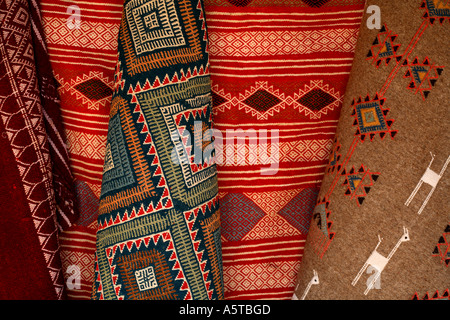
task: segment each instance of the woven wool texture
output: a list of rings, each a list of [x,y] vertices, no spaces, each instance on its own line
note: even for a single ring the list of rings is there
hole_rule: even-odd
[[[118,41],[119,58],[116,67],[114,91],[112,96],[99,208],[94,282],[92,299],[222,299],[223,293],[219,210],[216,166],[214,162],[214,146],[211,136],[211,89],[206,29],[202,2],[197,0],[157,1],[129,0],[124,3]]]
[[[381,29],[369,29],[364,22],[371,17],[370,13],[364,15],[352,70],[343,106],[332,157],[325,176],[314,212],[294,299],[449,299],[450,273],[449,261],[450,220],[448,203],[449,183],[450,140],[448,131],[450,86],[449,73],[450,7],[446,1],[403,1],[371,0],[366,5],[376,5],[381,11]]]
[[[59,102],[42,29],[40,11],[35,1],[0,1],[0,52],[1,56],[0,71],[0,149],[2,154],[0,166],[0,178],[1,182],[0,199],[2,222],[0,229],[0,247],[2,262],[0,269],[0,299],[65,299],[64,280],[62,273],[58,237],[59,231],[69,228],[77,218],[75,194],[73,184],[59,110]]]
[[[214,125],[222,134],[223,139],[216,140],[221,216],[225,299],[290,299],[293,294],[312,214],[333,143],[344,94],[350,71],[363,9],[363,1],[267,1],[263,0],[243,1],[206,0],[205,4],[210,46]]]
[[[108,127],[110,106],[114,82],[114,72],[117,60],[117,40],[123,5],[121,1],[94,1],[69,4],[65,1],[43,0],[41,4],[43,25],[51,63],[58,85],[58,90],[61,100],[60,105],[70,160],[70,168],[74,175],[79,217],[73,226],[60,235],[61,256],[68,292],[68,299],[89,299],[94,278],[95,245],[100,193]]]

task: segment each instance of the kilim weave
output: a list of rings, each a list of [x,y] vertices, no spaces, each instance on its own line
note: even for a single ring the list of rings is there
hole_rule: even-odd
[[[114,72],[117,60],[117,40],[123,5],[121,1],[82,1],[42,0],[42,18],[50,59],[58,85],[62,115],[70,159],[70,168],[74,174],[78,208],[80,216],[73,226],[61,234],[60,238],[62,264],[67,286],[68,299],[90,299],[94,275],[95,244],[100,193],[108,130],[109,113],[114,81]]]
[[[0,299],[65,299],[64,280],[62,273],[58,237],[59,232],[70,227],[77,218],[75,195],[59,110],[59,101],[45,42],[41,22],[40,9],[35,1],[15,0],[17,1],[0,1],[0,59],[0,149],[2,156],[0,160],[0,211],[2,219],[0,226],[0,248],[2,261],[0,268]]]
[[[340,117],[332,159],[326,172],[315,207],[294,298],[301,300],[319,299],[330,300],[450,300],[450,220],[448,199],[450,188],[450,134],[449,130],[450,66],[450,5],[448,1],[416,0],[400,1],[368,0],[366,6],[355,52],[354,61]],[[376,28],[367,28],[373,23]]]
[[[216,141],[222,235],[225,299],[291,299],[317,195],[331,153],[342,102],[352,63],[364,2],[357,0],[305,1],[280,0],[276,1],[260,0],[246,1],[204,0],[210,40],[211,71],[214,121],[216,129],[221,132]]]
[[[92,299],[223,299],[223,290],[218,193],[214,146],[212,136],[211,87],[209,69],[208,41],[202,1],[194,0],[126,0],[124,4],[118,39],[118,60],[116,68],[103,170],[98,220],[94,284],[92,294]]]

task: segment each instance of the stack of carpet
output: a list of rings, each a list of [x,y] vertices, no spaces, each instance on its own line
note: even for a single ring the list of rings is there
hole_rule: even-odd
[[[384,0],[181,0],[69,1],[0,0],[0,83],[0,147],[4,155],[0,168],[1,238],[0,299],[106,299],[225,300],[382,299],[449,299],[450,220],[445,199],[449,186],[447,167],[450,161],[446,102],[450,94],[445,70],[450,61],[448,52],[450,5],[444,0],[411,0],[400,3]]]

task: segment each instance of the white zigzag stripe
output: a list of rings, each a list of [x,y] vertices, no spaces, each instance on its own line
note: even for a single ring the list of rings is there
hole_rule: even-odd
[[[319,30],[297,31],[259,31],[237,32],[233,33],[225,32],[210,32],[210,51],[213,56],[239,56],[243,57],[254,56],[268,56],[290,54],[304,54],[316,52],[338,51],[339,52],[353,52],[356,44],[356,37],[357,29],[338,29],[334,30]]]
[[[53,17],[43,17],[43,25],[46,36],[53,45],[64,45],[73,46],[91,49],[108,50],[117,50],[117,42],[113,41],[116,39],[119,29],[119,24],[116,23],[92,22],[86,20],[81,25],[81,29],[69,29],[66,24],[67,20],[65,19]]]

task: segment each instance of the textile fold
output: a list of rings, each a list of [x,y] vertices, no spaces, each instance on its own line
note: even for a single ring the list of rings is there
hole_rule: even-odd
[[[210,69],[209,65],[208,42],[202,0],[161,1],[129,0],[124,2],[118,41],[118,61],[116,66],[102,179],[98,220],[94,284],[92,294],[92,299],[223,299],[223,290],[218,192],[212,124]]]
[[[1,188],[0,197],[2,221],[0,228],[0,249],[2,253],[0,297],[4,299],[65,299],[64,280],[62,273],[58,237],[59,232],[71,226],[78,216],[73,185],[73,177],[68,165],[69,161],[59,114],[59,101],[43,34],[39,7],[35,1],[16,0],[18,1],[0,1],[1,24],[0,53],[2,59],[0,65],[0,86],[1,168]]]

